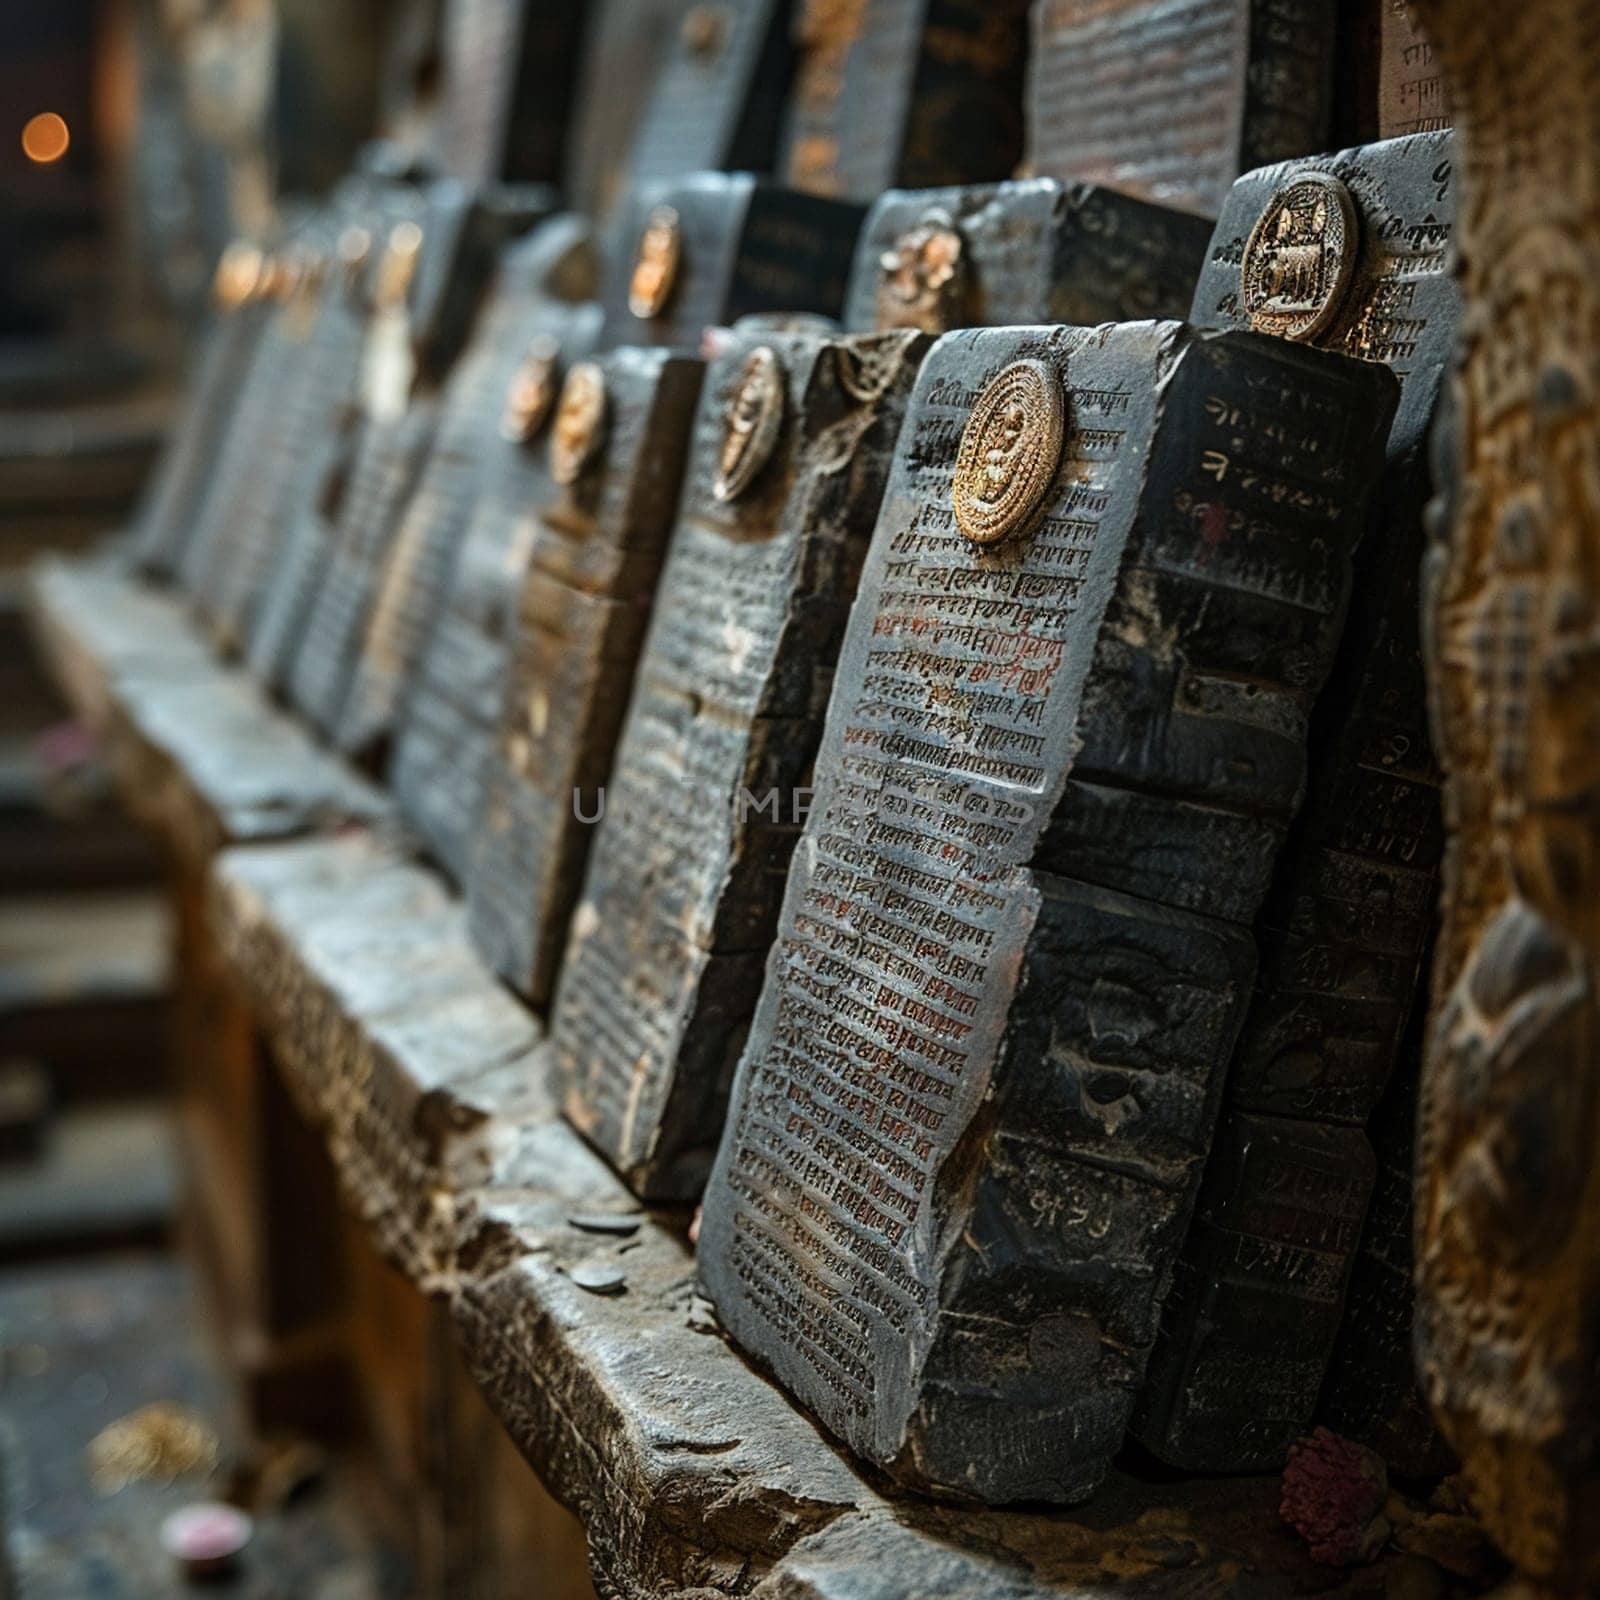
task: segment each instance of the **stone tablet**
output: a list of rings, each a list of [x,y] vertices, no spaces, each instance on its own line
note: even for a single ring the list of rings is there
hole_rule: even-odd
[[[1089,325],[1102,321],[1182,317],[1188,311],[1211,231],[1202,219],[1096,186],[1040,179],[988,185],[887,193],[871,208],[858,243],[843,320],[852,331],[910,327],[937,334],[961,327],[1018,325],[1048,322]]]
[[[1406,0],[1379,0],[1381,11],[1378,63],[1378,134],[1383,139],[1448,129],[1452,122],[1447,90],[1431,41],[1412,16]]]
[[[311,604],[288,666],[285,687],[289,703],[330,739],[338,729],[374,597],[403,512],[420,475],[436,421],[437,403],[423,400],[396,418],[367,418],[309,600]]]
[[[1321,0],[1036,0],[1028,78],[1028,167],[1033,175],[1090,180],[1215,217],[1237,175],[1265,163],[1314,153],[1327,145],[1337,8]]]
[[[697,416],[685,490],[588,871],[562,967],[551,1022],[556,1080],[564,1111],[643,1197],[695,1199],[704,1184],[722,1127],[729,1084],[755,1002],[790,855],[809,796],[810,775],[837,654],[907,396],[928,340],[908,332],[854,336],[742,331],[710,367]]]
[[[1423,506],[1430,486],[1423,450],[1458,327],[1458,291],[1443,266],[1454,214],[1449,135],[1423,135],[1248,174],[1230,193],[1195,300],[1195,321],[1218,326],[1266,325],[1308,330],[1311,343],[1389,366],[1402,383],[1370,530],[1356,558],[1350,621],[1311,726],[1311,784],[1257,925],[1261,972],[1233,1062],[1218,1147],[1133,1427],[1137,1437],[1165,1461],[1200,1471],[1274,1470],[1311,1422],[1343,1311],[1344,1291],[1376,1172],[1363,1128],[1396,1068],[1415,1085],[1416,1060],[1401,1058],[1435,916],[1442,827],[1418,631]],[[1346,204],[1355,222],[1344,245],[1333,234]]]
[[[467,888],[472,935],[497,972],[537,1005],[546,1003],[582,878],[600,788],[607,778],[674,513],[703,366],[698,357],[626,348],[570,368],[548,436],[549,470],[561,491],[540,507],[516,621],[515,641],[494,745],[485,774],[483,806]]]
[[[927,359],[915,390],[840,659],[814,789],[704,1210],[700,1275],[730,1333],[850,1446],[910,1484],[993,1502],[1079,1499],[1094,1491],[1120,1442],[1200,1176],[1255,961],[1249,927],[1304,780],[1305,718],[1333,655],[1367,491],[1379,468],[1395,383],[1382,369],[1252,336],[1146,322],[1087,330],[1031,328],[947,334]]]
[[[686,8],[673,36],[635,139],[629,170],[630,186],[647,185],[703,171],[771,173],[775,163],[781,117],[793,65],[787,0],[697,0]]]
[[[365,312],[350,281],[363,231],[357,230],[344,238],[353,259],[340,260],[333,240],[326,251],[305,259],[263,344],[257,366],[261,381],[240,446],[245,460],[231,454],[219,472],[220,500],[210,510],[221,522],[211,546],[211,560],[191,579],[196,602],[215,639],[228,651],[238,651],[250,634],[292,522],[305,512],[342,451],[354,418]],[[226,480],[221,473],[236,469],[236,476]]]
[[[612,262],[604,300],[606,316],[602,345],[628,344],[698,351],[703,328],[729,325],[746,315],[766,312],[815,313],[831,317],[840,313],[862,214],[860,207],[775,187],[750,175],[706,172],[640,193],[625,238],[634,242]]]
[[[466,883],[477,833],[486,763],[501,713],[519,596],[525,581],[538,510],[555,494],[544,443],[564,371],[591,351],[598,333],[599,309],[525,294],[508,297],[505,314],[495,318],[494,340],[515,357],[516,367],[501,386],[499,416],[479,419],[490,435],[477,450],[470,511],[458,531],[439,610],[432,619],[424,649],[402,701],[390,777],[402,814],[457,883]]]
[[[512,376],[525,356],[532,331],[526,326],[533,304],[548,297],[559,322],[558,289],[592,289],[593,252],[588,230],[577,218],[561,218],[537,230],[529,239],[509,247],[469,342],[444,383],[437,428],[413,494],[408,498],[366,620],[353,679],[341,710],[335,743],[350,755],[382,751],[392,735],[399,707],[443,600],[456,552],[481,493],[488,461],[500,448],[500,425]],[[462,262],[456,279],[483,281],[481,266]]]
[[[199,514],[240,392],[244,387],[273,305],[262,292],[267,258],[259,247],[240,241],[226,247],[218,264],[213,283],[213,321],[206,331],[199,359],[188,383],[182,414],[174,425],[135,518],[132,530],[133,557],[144,570],[163,575],[174,573]]]
[[[439,154],[446,170],[468,185],[500,181],[560,183],[587,8],[583,0],[445,0],[440,26],[442,92],[439,119]]]
[[[870,203],[887,189],[991,182],[1011,176],[1021,156],[1023,66],[1027,45],[1027,0],[800,0],[800,61],[784,139],[784,180],[806,191]]]

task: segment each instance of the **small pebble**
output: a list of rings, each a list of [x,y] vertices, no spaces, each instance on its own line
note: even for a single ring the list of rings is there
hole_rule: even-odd
[[[163,1549],[180,1564],[187,1576],[198,1578],[216,1576],[230,1571],[250,1541],[254,1525],[249,1515],[235,1507],[221,1502],[199,1502],[184,1507],[168,1516],[161,1525],[160,1538]]]
[[[626,1274],[618,1268],[602,1264],[585,1263],[571,1269],[570,1277],[577,1286],[591,1293],[603,1295],[621,1294],[626,1289]]]
[[[568,1216],[569,1224],[585,1232],[626,1237],[638,1232],[642,1218],[635,1214],[597,1213],[575,1213]]]

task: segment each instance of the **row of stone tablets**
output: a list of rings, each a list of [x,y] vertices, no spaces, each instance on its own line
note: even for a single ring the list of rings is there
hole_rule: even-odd
[[[793,796],[780,796],[776,817],[766,813],[770,789],[737,785],[747,793],[746,814],[725,829],[716,808],[670,792],[713,773],[711,788],[733,789],[732,777],[762,774],[760,760],[738,750],[740,713],[731,716],[701,689],[686,690],[684,684],[725,680],[721,640],[697,651],[687,648],[673,610],[663,609],[655,631],[673,644],[647,650],[609,802],[623,809],[602,828],[584,904],[580,911],[552,1025],[569,1111],[646,1193],[681,1194],[692,1188],[709,1139],[714,1137],[726,1074],[749,997],[748,984],[719,980],[717,940],[708,933],[719,919],[731,926],[759,927],[762,853],[745,854],[749,840],[793,834],[794,817],[781,809]],[[1279,902],[1300,875],[1343,871],[1357,899],[1372,892],[1370,883],[1396,884],[1412,909],[1411,923],[1392,922],[1385,932],[1399,947],[1389,975],[1391,995],[1374,997],[1367,1009],[1381,1013],[1383,1033],[1365,1066],[1369,1088],[1356,1094],[1358,1122],[1375,1097],[1391,1064],[1419,963],[1427,893],[1408,867],[1395,874],[1386,867],[1386,856],[1426,850],[1430,823],[1424,758],[1394,771],[1393,762],[1409,750],[1396,723],[1397,705],[1411,718],[1410,733],[1416,734],[1416,702],[1402,694],[1382,707],[1359,695],[1358,685],[1382,682],[1395,687],[1415,655],[1414,626],[1405,599],[1406,548],[1415,549],[1416,513],[1422,491],[1414,447],[1438,386],[1439,357],[1454,317],[1448,289],[1438,272],[1447,225],[1448,155],[1438,139],[1329,159],[1316,167],[1267,174],[1242,187],[1230,223],[1244,216],[1258,235],[1253,289],[1214,287],[1238,281],[1246,241],[1220,230],[1208,286],[1203,286],[1198,307],[1205,311],[1208,292],[1216,297],[1207,319],[1218,325],[1275,317],[1291,332],[1315,337],[1355,354],[1384,357],[1409,380],[1380,499],[1383,536],[1369,541],[1369,557],[1363,563],[1363,595],[1381,603],[1375,612],[1366,606],[1340,661],[1341,685],[1318,714],[1321,725],[1335,729],[1318,735],[1318,777],[1342,795],[1389,783],[1394,789],[1391,810],[1411,797],[1419,768],[1423,791],[1408,812],[1417,838],[1399,844],[1326,837],[1328,818],[1349,824],[1349,805],[1314,807],[1280,873]],[[1100,821],[1075,840],[1072,877],[1092,876],[1186,908],[1227,909],[1235,922],[1248,922],[1264,889],[1278,830],[1256,831],[1251,873],[1240,870],[1238,854],[1221,882],[1173,879],[1150,854],[1151,820],[1137,815],[1145,800],[1130,799],[1125,781],[1106,783],[1107,771],[1073,784],[1077,805],[1095,803]],[[1228,1453],[1281,1451],[1283,1419],[1274,1419],[1281,1436],[1250,1438],[1250,1426],[1262,1414],[1248,1397],[1236,1394],[1212,1441],[1185,1442],[1184,1429],[1161,1417],[1160,1396],[1153,1385],[1140,1420],[1158,1450],[1199,1465],[1235,1465]],[[1340,1176],[1346,1207],[1343,1256],[1332,1268],[1334,1312],[1326,1336],[1330,1340],[1371,1178],[1358,1150]],[[1302,1002],[1294,985],[1305,981],[1305,970],[1286,984],[1281,932],[1271,943],[1275,961],[1249,1015],[1290,1011],[1298,1004],[1312,1016],[1321,1015],[1316,995]],[[1105,1404],[1115,1421],[1102,1427],[1078,1485],[1093,1479],[1118,1437],[1137,1378],[1136,1371]],[[897,880],[920,870],[914,864],[870,849],[864,855],[846,840],[852,861],[824,863],[854,890],[874,881],[861,862],[892,862]],[[915,711],[917,670],[907,667],[911,677],[897,688],[892,673],[875,673],[875,689],[884,696],[893,722],[930,715],[928,704]],[[1360,1006],[1361,931],[1334,925],[1330,935],[1347,943],[1343,996]],[[1321,257],[1312,274],[1273,293],[1262,287],[1281,253],[1304,266],[1307,241]],[[852,918],[848,937],[834,928],[827,959],[837,967],[851,943],[878,944],[882,955],[915,968],[921,951],[907,960],[888,943],[862,934]],[[1166,1267],[1147,1262],[1155,1280],[1170,1270],[1198,1163],[1187,1174],[1163,1241]],[[1302,1363],[1310,1379],[1293,1399],[1294,1432],[1308,1420],[1326,1359],[1326,1347]],[[1222,500],[1199,500],[1191,494],[1184,513],[1194,519],[1211,518],[1210,536],[1220,540],[1229,531]],[[936,683],[942,702],[955,709],[940,715],[955,720],[983,701],[971,688]],[[1191,1358],[1200,1341],[1194,1330],[1179,1327],[1160,1346],[1167,1362]],[[765,941],[760,937],[726,950],[728,973],[749,968]],[[1233,1039],[1227,1034],[1206,1078],[1213,1113]],[[915,835],[905,816],[927,821],[931,811],[901,796],[901,821],[874,825]],[[983,665],[984,681],[1014,686],[1031,669],[1010,662],[1003,671]],[[926,602],[917,601],[907,626],[942,636],[950,621],[921,615]],[[986,731],[993,748],[1026,748],[1024,730],[1015,728]],[[760,650],[760,630],[745,619],[761,615],[748,599],[738,616],[748,649]],[[1193,675],[1184,679],[1185,692],[1228,705],[1219,690]],[[1085,432],[1094,447],[1105,448],[1127,430],[1090,425]],[[1299,1063],[1298,1070],[1337,1074],[1342,1064],[1336,1041],[1326,1062]],[[1219,425],[1233,418],[1222,396],[1208,394],[1206,410]],[[1071,490],[1082,508],[1099,509],[1102,496],[1081,482]],[[684,517],[690,519],[697,482],[703,491],[709,468],[692,469]],[[947,522],[937,537],[918,530],[900,530],[909,550],[934,536],[950,542]],[[1115,1119],[1140,1117],[1139,1097],[1124,1086],[1118,1100],[1132,1096]],[[834,1007],[849,999],[837,977],[820,988]],[[1214,449],[1207,470],[1227,475],[1230,453]],[[1261,1358],[1266,1368],[1285,1360],[1264,1335]],[[708,1251],[708,1276],[727,1270],[726,1257]],[[1147,1350],[1154,1330],[1148,1319],[1159,1293],[1148,1303],[1141,1347]],[[1049,649],[1024,629],[1026,648],[1048,659]],[[1387,749],[1393,758],[1363,781],[1361,773]],[[895,748],[926,757],[921,743],[908,735]],[[1356,198],[1320,175],[1342,172]],[[1165,823],[1153,833],[1171,851],[1171,829]],[[770,993],[782,970],[776,958],[767,984]],[[1129,836],[1114,831],[1130,817],[1137,830]],[[715,423],[703,416],[701,431],[715,437]],[[1006,702],[1005,689],[986,691],[997,704]],[[1357,722],[1362,738],[1336,731]],[[726,565],[726,581],[737,584],[737,566]],[[1071,1492],[1069,1475],[1059,1480],[1055,1492]],[[955,430],[949,423],[941,431],[947,449]],[[1361,797],[1356,815],[1370,814],[1370,803]],[[1426,331],[1421,359],[1413,361],[1420,335]],[[873,911],[862,914],[891,925],[895,921]],[[1210,1134],[1202,1108],[1200,1143]],[[1219,1165],[1220,1182],[1238,1163]],[[1232,1026],[1235,1030],[1247,1015],[1242,1004]],[[768,340],[773,364],[782,370],[777,351]],[[983,595],[981,604],[993,609],[997,597]],[[1240,516],[1239,526],[1252,530],[1252,518]],[[916,444],[907,442],[902,452],[916,456]],[[913,646],[901,665],[919,657]],[[893,987],[879,974],[884,996]],[[712,416],[727,409],[713,400]],[[668,579],[678,558],[676,542]],[[1291,802],[1279,799],[1285,817]],[[759,722],[744,709],[744,722]],[[904,977],[904,965],[888,972]],[[758,1335],[757,1352],[768,1356]],[[1306,679],[1295,684],[1303,697]],[[1423,375],[1411,382],[1413,366]]]

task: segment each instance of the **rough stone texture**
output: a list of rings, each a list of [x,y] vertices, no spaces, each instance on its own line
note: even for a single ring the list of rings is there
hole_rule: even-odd
[[[648,184],[705,171],[768,174],[774,169],[781,117],[793,66],[789,4],[784,0],[722,0],[718,3],[679,7],[683,18],[673,30],[634,141],[628,165],[630,185]]]
[[[321,1129],[351,1205],[371,1227],[380,1249],[426,1291],[450,1268],[454,1197],[482,1181],[484,1156],[470,1138],[493,1115],[512,1117],[535,1086],[528,1058],[541,1033],[536,1020],[501,988],[467,940],[463,910],[434,876],[398,857],[392,846],[368,834],[224,853],[214,868],[212,917],[225,957],[270,1036],[276,1059],[301,1111]]]
[[[1028,75],[1028,166],[1033,175],[1100,182],[1208,216],[1216,215],[1235,177],[1259,165],[1317,152],[1327,141],[1336,8],[1315,0],[1037,0]]]
[[[843,304],[852,254],[863,214],[862,207],[774,186],[751,175],[707,172],[637,192],[618,247],[612,250],[604,298],[605,316],[601,348],[624,344],[698,351],[703,328],[727,326],[750,314],[811,312],[836,317]],[[676,284],[659,316],[640,318],[629,309],[628,301],[638,245],[652,209],[669,205],[679,218],[681,249]]]
[[[858,337],[747,332],[733,339],[710,366],[695,422],[684,493],[589,866],[561,971],[551,1029],[563,1108],[643,1196],[689,1199],[702,1188],[721,1128],[728,1088],[759,986],[845,623],[903,410],[927,340],[910,332]],[[745,363],[758,348],[773,351],[782,373],[783,419],[770,456],[744,494],[724,502],[713,491]]]
[[[415,487],[406,504],[374,592],[350,686],[339,713],[336,744],[350,755],[383,748],[392,736],[400,709],[446,596],[457,556],[494,464],[509,448],[499,433],[509,385],[534,333],[562,336],[578,311],[554,296],[561,277],[588,276],[574,263],[593,249],[586,229],[573,218],[552,222],[511,251],[482,310],[472,338],[451,373],[440,401],[437,425]]]
[[[537,510],[555,494],[543,438],[520,444],[500,437],[498,416],[479,420],[490,435],[471,485],[472,499],[440,603],[415,673],[402,700],[390,776],[404,818],[459,885],[467,882],[478,831],[487,764],[502,712],[517,615],[536,532]],[[598,309],[538,301],[521,305],[505,331],[505,340],[519,358],[533,336],[546,336],[560,346],[567,363],[587,355],[598,331]]]
[[[1302,787],[1308,707],[1331,662],[1367,494],[1379,471],[1395,385],[1382,369],[1244,334],[1198,335],[1171,323],[991,331],[946,335],[923,364],[838,670],[815,788],[703,1215],[702,1276],[733,1335],[853,1448],[914,1484],[992,1501],[1084,1498],[1101,1480],[1120,1442],[1203,1165],[1255,962],[1248,930]],[[951,528],[955,452],[975,397],[1013,361],[1043,362],[1067,387],[1068,441],[1045,487],[1041,530],[978,550]]]
[[[1461,1460],[1483,1522],[1523,1571],[1553,1593],[1591,1591],[1600,1579],[1600,1487],[1593,1422],[1600,1399],[1600,1192],[1596,961],[1600,946],[1600,793],[1596,631],[1600,513],[1595,387],[1600,287],[1590,265],[1600,248],[1600,63],[1592,8],[1569,0],[1540,0],[1500,14],[1457,0],[1427,0],[1415,8],[1443,63],[1458,126],[1454,168],[1461,187],[1458,262],[1464,304],[1462,349],[1439,442],[1442,486],[1425,577],[1425,648],[1450,831],[1418,1143],[1417,1348],[1426,1393]]]
[[[1011,174],[1022,152],[1022,81],[1027,42],[1027,0],[799,0],[799,67],[784,136],[783,170],[787,182],[807,191],[871,203],[887,189],[988,182]]]
[[[1202,219],[1094,185],[1039,180],[914,191],[894,190],[882,196],[869,212],[857,247],[844,316],[846,327],[860,332],[887,325],[879,305],[885,255],[892,256],[897,240],[936,213],[948,217],[960,235],[969,288],[952,316],[925,330],[938,333],[965,326],[999,326],[1056,322],[1075,324],[1180,317],[1187,313],[1211,232]]]
[[[483,806],[468,884],[473,933],[494,969],[537,1005],[548,1000],[593,830],[579,815],[591,817],[606,778],[674,515],[702,368],[700,360],[657,350],[622,349],[600,359],[608,400],[604,437],[591,467],[540,510],[519,602],[512,658],[484,784]]]
[[[1350,621],[1312,723],[1309,798],[1288,839],[1257,927],[1262,969],[1232,1065],[1219,1143],[1134,1424],[1135,1435],[1164,1460],[1203,1471],[1277,1468],[1289,1446],[1310,1424],[1344,1309],[1346,1285],[1376,1171],[1363,1129],[1393,1073],[1415,1094],[1420,1040],[1407,1032],[1432,931],[1443,828],[1428,728],[1418,620],[1423,508],[1429,484],[1424,448],[1458,324],[1458,295],[1443,266],[1455,214],[1449,135],[1435,133],[1270,168],[1240,179],[1224,208],[1195,304],[1195,321],[1240,326],[1239,264],[1247,237],[1274,194],[1307,171],[1335,173],[1351,190],[1360,216],[1361,256],[1337,317],[1316,342],[1327,348],[1388,365],[1402,384],[1384,475],[1355,565]]]

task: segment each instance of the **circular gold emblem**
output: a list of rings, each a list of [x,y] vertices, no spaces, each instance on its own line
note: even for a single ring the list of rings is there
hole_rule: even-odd
[[[554,422],[550,448],[550,472],[557,484],[570,485],[576,482],[597,453],[605,427],[607,404],[604,373],[594,362],[581,362],[571,368],[561,389]]]
[[[782,369],[774,350],[760,345],[747,356],[725,412],[723,438],[713,492],[718,501],[729,502],[745,492],[769,459],[780,429],[784,410],[784,381]]]
[[[553,337],[541,335],[532,340],[513,378],[509,388],[500,428],[502,437],[513,443],[527,443],[537,436],[548,419],[555,399],[559,346]]]
[[[952,485],[953,509],[958,530],[974,543],[989,544],[1028,530],[1043,506],[1059,462],[1065,431],[1065,398],[1059,377],[1046,362],[1030,359],[1013,363],[991,379],[974,404],[961,438]]]
[[[213,280],[213,293],[219,307],[227,312],[236,309],[255,297],[262,283],[265,263],[262,252],[254,246],[242,241],[235,241],[227,246],[218,261]]]
[[[379,309],[397,309],[403,305],[408,295],[420,256],[423,242],[423,232],[415,222],[407,221],[397,224],[389,235],[379,270],[377,287],[374,298]]]
[[[658,317],[669,302],[677,280],[681,258],[681,234],[678,214],[672,206],[662,205],[651,210],[642,234],[630,283],[628,302],[630,311],[643,321]]]
[[[1241,271],[1241,300],[1252,330],[1307,341],[1325,330],[1334,319],[1351,279],[1357,254],[1359,217],[1346,186],[1333,176],[1311,172],[1298,177],[1275,194],[1256,223],[1246,244]]]
[[[968,292],[968,266],[962,237],[948,213],[936,208],[896,240],[894,247],[881,255],[877,310],[880,329],[907,327],[933,333],[944,332],[959,322]]]
[[[703,3],[692,6],[685,16],[681,28],[681,39],[687,50],[694,56],[703,60],[713,60],[720,54],[729,30],[730,18],[726,9],[720,5]]]

